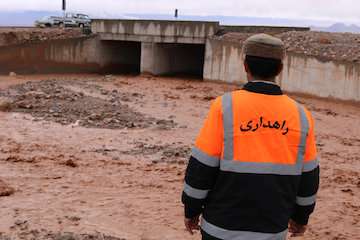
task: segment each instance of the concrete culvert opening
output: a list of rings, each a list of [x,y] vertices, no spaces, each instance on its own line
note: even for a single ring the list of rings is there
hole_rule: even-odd
[[[103,54],[103,58],[104,62],[102,71],[103,73],[120,74],[140,74],[141,52],[141,42],[123,41],[102,41]]]
[[[158,75],[177,76],[181,76],[192,77],[202,79],[203,77],[203,73],[205,53],[205,44],[185,44],[175,43],[177,44],[169,43],[162,43],[158,45],[158,56],[157,65]]]

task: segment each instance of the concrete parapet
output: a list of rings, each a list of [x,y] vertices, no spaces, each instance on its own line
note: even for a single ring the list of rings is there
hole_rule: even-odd
[[[214,35],[217,31],[219,26],[219,22],[203,22],[181,21],[142,20],[114,20],[94,19],[92,25],[92,32],[98,34],[102,40],[116,40],[129,41],[152,42],[183,43],[205,43],[207,38]]]

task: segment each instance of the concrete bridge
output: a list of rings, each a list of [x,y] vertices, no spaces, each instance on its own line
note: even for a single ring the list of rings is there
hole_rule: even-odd
[[[214,36],[219,28],[219,22],[170,21],[148,20],[112,20],[94,19],[92,26],[92,32],[98,35],[101,41],[110,41],[117,46],[118,51],[122,52],[121,57],[125,64],[137,65],[140,72],[158,75],[171,74],[180,74],[185,73],[199,76],[203,76],[205,50],[205,45],[209,37]]]
[[[20,73],[62,73],[71,72],[116,74],[121,73],[150,73],[156,75],[193,75],[198,78],[202,79],[232,83],[246,83],[246,74],[242,65],[242,45],[236,40],[226,39],[220,36],[227,32],[255,33],[260,32],[275,34],[290,31],[308,31],[310,28],[256,26],[220,26],[218,22],[161,21],[155,20],[111,20],[95,19],[92,26],[93,35],[67,39],[45,41],[28,44],[20,44],[10,47],[0,47],[0,74],[12,72]],[[284,70],[278,80],[285,91],[304,93],[322,97],[329,97],[346,100],[360,101],[360,70],[358,62],[344,62],[334,61],[324,62],[321,58],[289,52],[284,63]]]

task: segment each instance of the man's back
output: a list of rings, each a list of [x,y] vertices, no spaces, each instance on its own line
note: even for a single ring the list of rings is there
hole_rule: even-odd
[[[187,168],[182,199],[185,206],[185,222],[188,230],[196,229],[197,217],[202,214],[201,226],[203,239],[226,239],[247,240],[252,239],[271,240],[281,240],[286,238],[288,223],[292,225],[290,229],[301,233],[315,207],[315,200],[319,182],[319,168],[316,149],[313,121],[311,115],[304,107],[285,95],[273,79],[282,69],[281,61],[272,57],[281,59],[283,46],[281,42],[269,36],[260,35],[250,40],[248,52],[254,54],[265,54],[265,58],[254,56],[246,56],[245,67],[249,74],[250,81],[241,90],[226,94],[216,99],[213,104],[197,139]],[[273,80],[262,81],[254,80],[252,74]]]
[[[233,116],[232,126],[227,126],[234,129],[233,139],[228,139],[228,142],[233,142],[233,156],[229,159],[220,159],[220,171],[213,189],[209,194],[203,215],[206,220],[217,224],[215,226],[246,231],[273,233],[278,233],[286,230],[289,219],[294,207],[294,203],[296,198],[304,164],[304,157],[300,152],[304,152],[306,137],[310,127],[310,117],[304,108],[285,95],[269,95],[278,93],[278,87],[274,86],[268,91],[264,91],[263,94],[242,90],[231,93],[232,99],[232,113],[227,113],[222,104],[223,125],[229,117]],[[231,149],[225,150],[225,145],[222,155],[231,155]],[[254,87],[263,83],[250,83],[248,87]],[[312,152],[308,159],[316,158],[316,152]]]

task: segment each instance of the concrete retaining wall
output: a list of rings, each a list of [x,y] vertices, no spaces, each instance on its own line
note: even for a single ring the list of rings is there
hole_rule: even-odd
[[[279,78],[279,82],[285,91],[303,93],[327,98],[329,97],[343,100],[360,101],[360,64],[356,63],[346,63],[324,62],[312,57],[298,55],[289,53],[284,63],[284,70]]]
[[[32,44],[28,44],[16,45],[8,47],[0,47],[0,73],[7,74],[10,72],[23,73],[34,73],[81,72],[91,72],[96,71],[100,67],[96,60],[99,56],[99,52],[95,51],[97,42],[95,38],[76,38],[78,39],[56,40]]]
[[[96,37],[87,37],[85,38],[79,38],[60,40],[54,40],[33,44],[28,44],[16,45],[4,47],[0,47],[0,74],[6,74],[13,72],[25,74],[28,73],[78,73],[121,72],[122,70],[133,69],[128,66],[134,66],[135,62],[140,62],[140,42],[138,51],[139,59],[134,60],[136,50],[128,51],[128,44],[112,44],[109,42],[102,42]]]
[[[284,70],[279,77],[278,81],[284,90],[297,93],[310,94],[316,96],[328,98],[328,97],[337,99],[355,101],[360,101],[360,65],[356,63],[345,63],[323,62],[313,57],[298,55],[289,53],[284,62]],[[208,40],[206,48],[206,53],[204,73],[204,79],[211,80],[242,84],[246,83],[246,72],[244,71],[243,62],[240,45],[236,43],[217,40]]]

